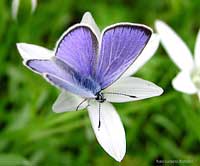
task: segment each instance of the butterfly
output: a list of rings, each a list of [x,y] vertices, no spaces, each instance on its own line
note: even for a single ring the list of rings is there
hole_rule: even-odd
[[[98,141],[105,151],[117,161],[121,161],[125,155],[126,145],[125,132],[121,120],[114,107],[108,102],[124,102],[133,101],[160,95],[164,91],[160,87],[148,81],[143,80],[139,78],[125,76],[130,74],[129,69],[141,53],[149,41],[152,35],[152,30],[148,27],[144,25],[128,23],[119,23],[106,27],[101,34],[93,18],[89,12],[88,12],[83,15],[82,22],[71,27],[61,36],[56,45],[54,52],[39,46],[23,43],[18,43],[17,47],[24,61],[23,60],[24,65],[33,71],[41,75],[49,82],[62,90],[62,92],[57,99],[53,106],[53,112],[62,112],[83,109],[87,107],[92,126]]]

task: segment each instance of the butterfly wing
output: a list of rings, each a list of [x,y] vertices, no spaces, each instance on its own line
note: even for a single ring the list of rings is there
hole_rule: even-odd
[[[42,74],[49,82],[58,87],[66,90],[70,92],[74,93],[83,97],[94,97],[94,93],[100,89],[98,86],[92,79],[84,77],[77,72],[69,66],[64,62],[56,58],[54,58],[50,60],[35,60],[37,59],[32,60],[28,60],[25,65],[31,69],[32,70],[39,74]]]
[[[81,24],[77,24],[64,33],[58,42],[56,48],[54,57],[48,60],[40,60],[34,59],[25,61],[25,65],[36,72],[44,75],[46,79],[54,85],[64,89],[81,96],[86,97],[93,97],[96,92],[100,90],[100,87],[93,81],[92,76],[94,73],[94,64],[96,60],[96,53],[98,46],[97,39],[95,35],[92,31],[89,26]]]
[[[94,63],[96,62],[96,58],[98,47],[98,43],[97,38],[95,34],[89,26],[82,24],[77,24],[71,28],[65,33],[64,33],[60,39],[57,44],[55,55],[58,58],[62,60],[68,65],[75,70],[80,74],[87,77],[93,75],[94,73]]]
[[[142,25],[122,23],[114,25],[113,25],[107,28],[103,31],[101,40],[99,56],[97,62],[96,70],[96,74],[95,76],[98,83],[100,83],[101,88],[104,89],[110,85],[118,79],[136,59],[142,51],[151,37],[152,31],[148,28]]]

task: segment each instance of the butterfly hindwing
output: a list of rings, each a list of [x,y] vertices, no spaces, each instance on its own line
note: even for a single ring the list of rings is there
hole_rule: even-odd
[[[68,91],[84,97],[94,97],[95,92],[100,90],[100,88],[92,79],[85,77],[81,75],[69,66],[64,62],[60,60],[55,57],[55,58],[48,60],[35,60],[37,59],[27,61],[26,64],[29,68],[38,73],[44,75],[47,80],[56,86],[66,90]]]

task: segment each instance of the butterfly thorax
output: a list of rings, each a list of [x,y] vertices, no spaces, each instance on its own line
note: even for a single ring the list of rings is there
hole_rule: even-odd
[[[101,103],[102,103],[107,100],[105,99],[107,98],[105,98],[103,93],[101,91],[97,93],[96,94],[96,99],[95,97],[96,101],[97,101]]]

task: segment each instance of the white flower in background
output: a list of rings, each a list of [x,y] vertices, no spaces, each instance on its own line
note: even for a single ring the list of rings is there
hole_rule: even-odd
[[[21,0],[13,0],[12,3],[12,8],[11,6],[12,12],[12,16],[15,20],[17,17],[19,8]],[[31,12],[33,13],[35,10],[37,6],[37,0],[28,0],[31,1]]]
[[[129,77],[134,73],[153,55],[157,48],[159,44],[159,39],[157,35],[152,35],[148,43],[144,49],[141,54],[136,60],[123,75],[122,77],[110,86],[102,90],[102,94],[94,98],[85,99],[79,95],[74,94],[63,89],[62,92],[58,97],[53,106],[53,111],[58,113],[78,110],[82,109],[87,108],[93,129],[98,141],[105,151],[117,161],[121,161],[125,155],[126,149],[126,141],[124,128],[121,121],[119,116],[114,107],[108,102],[123,102],[134,101],[161,95],[163,92],[162,88],[148,81],[143,80],[139,78]],[[24,64],[31,69],[30,62],[34,62],[42,64],[38,67],[43,70],[48,70],[46,69],[50,67],[49,72],[55,72],[57,67],[54,62],[56,57],[56,51],[58,48],[59,44],[56,45],[55,52],[42,47],[30,44],[22,43],[18,43],[17,47],[24,61]],[[81,23],[75,26],[74,30],[79,26],[84,27],[88,27],[92,29],[97,37],[98,41],[101,39],[101,33],[94,20],[90,13],[86,12],[83,17]],[[73,44],[69,49],[68,55],[72,51],[72,47],[75,47],[76,54],[82,46],[74,46],[74,41]],[[58,62],[64,70],[65,68],[62,62]],[[65,41],[62,36],[58,43]],[[80,34],[75,38],[78,38],[81,42]],[[69,32],[69,30],[63,34],[66,36]],[[89,43],[85,39],[83,44]],[[33,70],[39,73],[37,70],[32,67],[32,71]],[[42,75],[47,79],[46,75],[42,73]],[[69,45],[64,45],[65,49]],[[59,74],[60,70],[55,74]],[[70,39],[73,38],[71,34]],[[48,65],[45,64],[47,61]],[[50,65],[53,63],[53,66]]]
[[[193,94],[197,93],[200,98],[200,31],[199,31],[197,36],[196,41],[194,52],[194,56],[193,58],[192,54],[187,46],[181,38],[165,23],[161,21],[156,21],[155,26],[156,29],[160,37],[161,42],[166,51],[172,60],[177,66],[180,70],[180,73],[173,79],[172,84],[174,88],[178,91],[183,92],[189,94]]]

